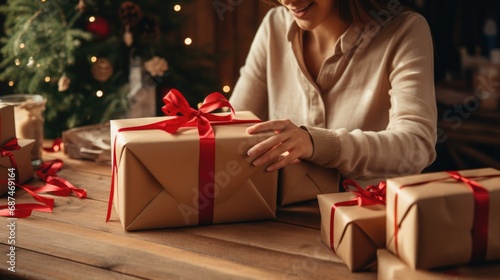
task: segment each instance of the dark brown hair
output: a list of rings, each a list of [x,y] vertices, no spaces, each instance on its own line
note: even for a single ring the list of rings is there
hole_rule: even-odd
[[[391,7],[388,6],[394,7],[399,5],[403,7],[407,8],[407,4],[402,2],[408,2],[401,0],[336,0],[336,5],[338,6],[340,15],[341,17],[346,23],[351,24],[354,22],[365,24],[370,21],[374,19],[374,14],[376,14],[383,10],[386,11]],[[275,0],[262,0],[264,2],[275,6],[279,4],[279,1]]]

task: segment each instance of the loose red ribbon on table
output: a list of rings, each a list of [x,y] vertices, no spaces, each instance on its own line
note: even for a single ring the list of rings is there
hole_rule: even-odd
[[[63,142],[61,138],[55,138],[53,142],[51,146],[52,147],[43,147],[43,150],[46,152],[52,153],[57,152],[61,150],[62,150]]]
[[[386,204],[386,182],[381,182],[376,186],[369,186],[365,189],[360,186],[353,180],[349,179],[345,179],[343,182],[344,189],[353,193],[357,196],[351,200],[336,203],[332,205],[330,216],[330,247],[335,254],[334,241],[334,218],[335,212],[338,207],[345,206],[362,206],[375,205],[379,204],[384,205]],[[352,190],[349,186],[354,186],[357,190]]]
[[[27,185],[21,185],[16,183],[15,186],[21,188],[31,195],[36,200],[43,204],[31,203],[15,203],[15,210],[11,210],[8,205],[0,205],[0,216],[20,218],[25,218],[30,216],[33,210],[44,212],[52,212],[54,205],[54,199],[43,197],[38,194],[41,193],[50,193],[59,196],[68,196],[73,193],[80,198],[86,198],[86,192],[84,189],[80,189],[76,187],[68,181],[56,175],[56,173],[63,167],[63,161],[58,159],[43,162],[40,168],[36,173],[40,179],[46,183],[45,185],[38,187]],[[0,182],[1,183],[9,183],[7,182]]]
[[[118,129],[117,136],[119,132],[159,129],[171,134],[176,133],[179,128],[184,127],[197,127],[200,141],[199,168],[199,205],[207,205],[199,210],[199,218],[198,223],[200,225],[213,223],[214,200],[214,180],[209,174],[215,170],[215,134],[212,125],[251,123],[259,122],[259,120],[235,120],[235,111],[227,99],[220,93],[216,92],[212,93],[207,96],[198,110],[191,108],[188,102],[180,92],[175,89],[171,89],[163,98],[164,105],[161,110],[168,116],[172,116],[173,118],[145,125],[131,127],[127,127]],[[114,193],[115,177],[117,172],[116,147],[116,137],[115,135],[113,150],[112,177],[106,222],[110,219]],[[230,108],[230,113],[223,115],[216,115],[211,112],[223,108]],[[208,198],[208,203],[204,200]]]
[[[469,178],[464,177],[457,171],[447,171],[451,178],[464,183],[471,189],[474,197],[474,210],[472,236],[472,249],[470,261],[473,262],[477,261],[479,262],[485,260],[487,251],[488,229],[489,213],[489,207],[490,201],[489,196],[489,192],[477,182]],[[398,195],[400,191],[404,188],[434,182],[432,181],[427,181],[425,182],[419,182],[414,184],[401,186],[395,194],[394,207],[394,231],[395,249],[397,256],[399,256],[398,245],[398,232],[399,228],[398,223],[398,215],[397,211]],[[497,177],[500,175],[494,175],[490,176],[481,176],[481,178],[492,177]]]

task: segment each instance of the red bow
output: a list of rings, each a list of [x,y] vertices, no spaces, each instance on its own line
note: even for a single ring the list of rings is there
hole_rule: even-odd
[[[353,193],[357,196],[351,200],[336,203],[332,205],[330,216],[330,247],[335,254],[334,237],[334,217],[337,207],[344,206],[364,206],[381,204],[384,205],[386,204],[386,182],[381,182],[376,186],[369,186],[364,189],[358,184],[353,180],[349,179],[345,179],[343,182],[344,189]],[[349,186],[354,186],[357,190],[352,190]]]
[[[343,186],[347,191],[351,191],[352,193],[356,194],[357,198],[352,199],[357,201],[357,205],[362,206],[380,204],[386,204],[386,182],[381,182],[376,186],[369,185],[365,190],[360,186],[353,180],[349,179],[345,179],[343,182]],[[352,190],[349,186],[354,186],[357,190]]]
[[[18,170],[14,155],[11,151],[18,150],[21,148],[18,144],[17,138],[13,138],[2,146],[1,148],[0,146],[0,157],[3,157],[8,156],[10,160],[11,164],[11,167],[14,168],[15,178],[15,182],[18,182],[19,178]]]

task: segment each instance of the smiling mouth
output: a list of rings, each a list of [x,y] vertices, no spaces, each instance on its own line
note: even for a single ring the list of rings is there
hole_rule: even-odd
[[[309,4],[302,8],[297,9],[293,9],[291,10],[295,13],[300,13],[306,11],[312,4],[313,3],[309,3]]]

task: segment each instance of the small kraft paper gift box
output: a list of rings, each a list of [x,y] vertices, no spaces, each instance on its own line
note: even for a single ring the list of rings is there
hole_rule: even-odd
[[[472,265],[447,267],[443,268],[428,270],[416,270],[409,267],[404,262],[389,251],[385,249],[380,249],[377,251],[378,265],[377,279],[382,280],[424,280],[467,280],[490,279],[498,279],[500,275],[500,263],[490,262]]]
[[[15,106],[2,104],[1,106],[0,104],[0,146],[2,146],[9,141],[15,138],[16,138],[14,107]]]
[[[387,179],[387,248],[413,269],[426,269],[470,263],[474,263],[500,259],[500,171],[490,168],[459,171],[438,172]]]
[[[35,139],[19,139],[13,138],[2,146],[0,149],[0,182],[0,195],[5,194],[8,190],[8,183],[3,183],[9,181],[9,178],[13,178],[13,174],[17,179],[16,183],[21,184],[28,182],[33,178],[33,170],[31,156],[32,149],[35,145]]]
[[[164,98],[166,104],[162,109],[169,117],[112,120],[110,124],[112,146],[113,174],[107,218],[109,221],[111,200],[124,229],[129,231],[137,230],[189,226],[276,218],[277,182],[277,172],[266,172],[265,166],[255,167],[246,152],[250,147],[274,134],[270,133],[250,135],[246,133],[246,128],[260,120],[250,112],[237,112],[232,120],[233,113],[210,114],[212,110],[225,106],[230,107],[229,102],[220,94],[211,93],[198,110],[191,109],[181,93],[172,89]]]
[[[323,242],[332,249],[332,251],[340,257],[351,271],[358,271],[372,269],[376,268],[377,248],[385,248],[385,222],[386,218],[385,199],[385,183],[380,183],[377,187],[369,186],[365,189],[360,188],[354,181],[348,179],[344,181],[344,186],[351,185],[356,186],[357,190],[343,193],[327,194],[318,195],[318,200],[321,217],[321,237]]]
[[[306,161],[298,161],[298,162],[290,164],[279,170],[278,177],[278,196],[279,204],[283,206],[294,203],[307,201],[316,199],[319,194],[337,193],[339,189],[339,173],[337,169],[321,167]]]

